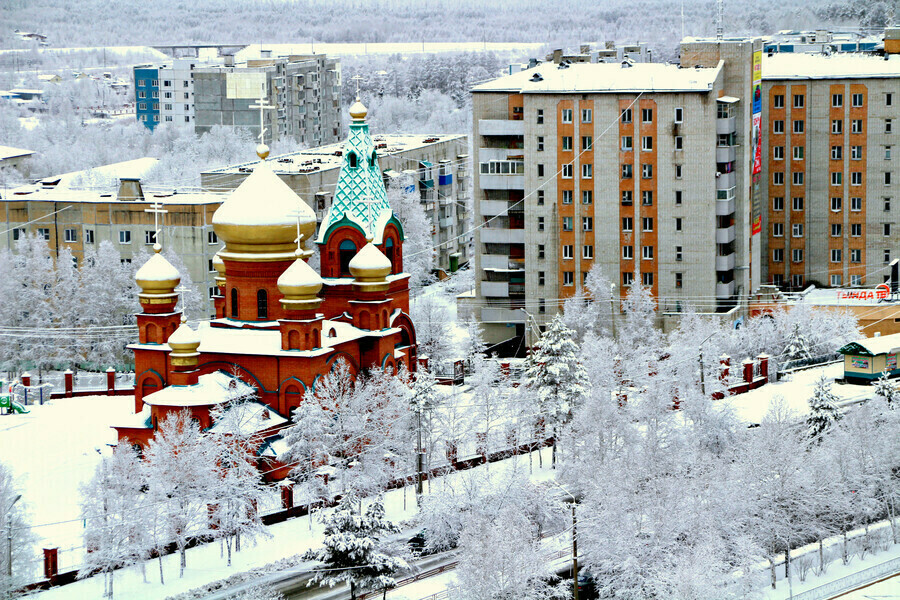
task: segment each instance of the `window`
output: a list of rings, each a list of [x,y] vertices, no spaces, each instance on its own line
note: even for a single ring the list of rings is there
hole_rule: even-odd
[[[161,117],[157,114],[158,115],[153,115],[153,121],[155,122],[159,122],[160,118]]]
[[[633,202],[633,194],[632,190],[623,190],[621,193],[621,202],[623,206],[631,206]]]
[[[792,211],[802,211],[804,206],[804,197],[792,197]]]
[[[215,272],[215,268],[212,259],[208,259],[208,272],[213,273]]]
[[[120,264],[123,265],[128,265],[132,264],[132,259],[128,258],[124,258],[120,259]]]
[[[838,172],[831,172],[831,186],[838,186],[842,185],[842,173]]]
[[[592,163],[582,164],[582,173],[581,175],[583,179],[592,179],[592,167],[593,167]]]
[[[795,186],[799,186],[803,185],[804,181],[804,172],[792,172],[792,184]]]
[[[791,278],[791,285],[796,288],[799,288],[803,286],[803,276],[801,275],[792,275]]]
[[[653,246],[642,246],[642,259],[647,260],[653,260]]]
[[[832,107],[838,108],[843,106],[843,94],[832,94]]]
[[[864,102],[864,95],[861,93],[853,93],[852,96],[852,107],[862,107]]]
[[[682,165],[675,165],[675,179],[682,179]]]
[[[890,249],[884,249],[883,252],[883,261],[886,265],[887,264],[891,262],[891,253]]]
[[[146,99],[146,92],[144,91],[139,91],[138,94],[138,98],[141,99]]]
[[[889,186],[891,185],[892,177],[892,173],[890,172],[885,172],[884,175],[884,184],[885,186]]]
[[[151,94],[151,98],[158,98],[159,96],[159,95],[158,91],[152,91]],[[155,105],[155,107],[158,107],[158,105]]]
[[[804,160],[804,154],[805,146],[793,146],[793,160]]]
[[[676,151],[680,151],[683,150],[683,136],[675,136],[674,140],[675,148]]]
[[[857,186],[862,184],[862,173],[860,172],[851,172],[851,185]]]
[[[622,246],[622,258],[627,260],[633,259],[633,246],[627,245]]]
[[[542,163],[538,163],[536,166],[537,177],[541,178],[544,177],[544,166]]]
[[[190,122],[190,119],[191,117],[187,115],[184,118],[185,122]]]
[[[831,133],[836,135],[842,134],[843,124],[843,120],[836,119],[831,121]]]
[[[792,262],[797,263],[803,262],[803,249],[792,249]]]
[[[803,223],[793,223],[792,226],[792,237],[799,238],[803,237]]]
[[[573,231],[573,217],[567,216],[562,218],[562,227],[563,231]]]
[[[562,190],[562,204],[572,204],[573,198],[573,190]]]
[[[883,199],[883,211],[888,212],[891,210],[891,199],[890,197],[886,197],[884,198]]]
[[[773,250],[773,262],[780,263],[784,261],[784,249],[778,248]]]
[[[780,287],[784,284],[783,274],[773,274],[772,279],[773,284]]]
[[[562,166],[562,177],[570,179],[573,177],[573,163],[569,163]]]
[[[536,146],[537,151],[541,152],[544,151],[544,137],[542,136],[537,136],[537,142]]]
[[[784,173],[782,172],[774,172],[773,175],[773,185],[784,185]]]
[[[622,179],[628,179],[632,178],[633,174],[633,169],[631,164],[622,164]]]
[[[581,136],[581,147],[583,151],[592,151],[592,136]]]
[[[773,197],[773,211],[784,211],[784,197]]]
[[[159,110],[159,103],[153,103],[152,107],[154,111],[155,110]]]
[[[171,80],[164,80],[163,85],[165,87],[171,87]]]
[[[561,109],[561,123],[573,123],[573,113],[572,109]]]
[[[267,294],[266,290],[262,289],[257,291],[257,320],[268,320],[268,311]]]
[[[777,94],[773,96],[773,108],[780,109],[784,109],[784,104],[785,96],[782,94]]]
[[[851,146],[851,159],[856,160],[862,160],[862,146],[858,145],[854,145],[856,146]]]
[[[652,123],[653,119],[653,110],[645,108],[646,109],[641,109],[641,117],[642,123]]]
[[[621,119],[622,123],[631,123],[632,121],[632,111],[629,107],[629,109],[626,109],[622,110],[621,115]]]
[[[653,232],[653,217],[642,217],[642,232]]]
[[[642,144],[642,151],[652,151],[653,147],[653,140],[652,136],[642,136],[641,140]]]
[[[539,301],[538,312],[541,313],[545,313],[546,311],[545,301],[542,297]]]
[[[642,164],[642,179],[651,179],[653,175],[653,164]]]
[[[208,231],[207,237],[208,239],[208,244],[216,244],[218,243],[218,239],[216,234],[215,231]]]
[[[563,286],[572,286],[574,283],[574,273],[570,271],[563,271]]]
[[[839,263],[843,260],[841,259],[842,253],[841,249],[831,249],[830,258],[831,262],[835,263]]]
[[[841,285],[841,275],[834,274],[830,276],[830,284],[832,287],[836,287]]]
[[[146,110],[147,106],[147,104],[145,103],[138,103],[138,110]]]
[[[573,245],[562,245],[562,258],[566,260],[573,259]]]
[[[545,257],[545,245],[543,244],[539,244],[538,247],[538,259],[544,259]]]
[[[537,109],[536,112],[536,124],[543,124],[544,122],[544,113],[543,109]]]
[[[633,145],[632,136],[622,136],[621,141],[621,147],[622,151],[628,152],[633,150]]]
[[[77,233],[76,229],[68,228],[64,230],[64,241],[70,243],[77,242]]]
[[[650,190],[642,190],[642,205],[647,206],[653,206],[653,192]]]
[[[538,274],[538,285],[541,286],[545,285],[545,272],[543,271],[539,271]]]
[[[209,287],[208,290],[208,297],[211,299],[215,297],[216,297],[218,289],[217,287]]]
[[[184,82],[183,80],[183,87],[187,88],[188,86],[189,88],[189,83],[186,79]]]
[[[622,232],[633,232],[633,221],[632,217],[622,217]]]
[[[800,109],[804,108],[805,104],[805,96],[800,94],[793,94],[793,108]]]
[[[145,80],[141,79],[139,79],[137,85],[141,87],[145,86],[146,85]]]
[[[536,202],[538,206],[544,206],[545,196],[544,190],[537,190],[537,195]]]
[[[842,160],[842,146],[831,146],[831,160]]]
[[[152,85],[153,87],[157,87],[159,86],[159,82],[157,79],[153,79],[155,80],[152,80]]]
[[[889,223],[883,223],[883,236],[887,237],[891,235],[891,224]]]
[[[145,230],[145,244],[150,245],[156,243],[156,232],[151,230]]]
[[[592,123],[592,109],[581,109],[581,119],[582,123]]]
[[[188,92],[184,92],[184,98],[185,100],[189,98],[189,94]],[[188,105],[185,105],[185,109],[188,110]]]
[[[582,217],[583,231],[588,232],[593,231],[593,217]]]
[[[91,229],[86,229],[84,232],[84,243],[88,243],[93,244],[94,242],[94,231]]]
[[[590,190],[583,190],[582,193],[582,204],[587,205],[593,204],[592,203],[592,191]]]
[[[683,192],[680,190],[676,190],[674,193],[674,203],[677,207],[678,206],[682,205],[683,197]]]
[[[675,288],[682,288],[683,284],[683,280],[682,273],[678,272],[676,272],[675,274],[674,272],[675,280]]]
[[[544,231],[545,229],[545,224],[544,217],[538,217],[537,220],[537,227],[538,231]]]
[[[773,160],[784,160],[784,146],[774,146],[773,149]]]
[[[886,93],[885,96],[885,106],[892,106],[892,93]]]
[[[683,231],[683,218],[681,217],[676,217],[675,220],[675,231]]]
[[[860,119],[852,119],[851,122],[851,133],[863,133],[863,121]]]
[[[784,237],[784,223],[773,223],[773,237]]]
[[[839,212],[842,207],[842,197],[831,197],[831,210],[834,212]]]
[[[633,281],[633,276],[634,274],[630,272],[623,272],[622,275],[622,282],[624,286],[632,285]]]
[[[572,136],[562,136],[562,151],[572,151]]]
[[[890,146],[884,146],[884,159],[886,160],[890,160],[892,156],[892,147]]]
[[[674,110],[675,115],[674,116],[674,123],[679,124],[683,122],[683,108],[681,107],[676,107]]]
[[[583,259],[593,260],[594,256],[594,249],[592,245],[583,245]]]
[[[858,223],[852,223],[850,226],[851,237],[861,237],[862,228],[862,224]]]
[[[238,316],[238,288],[232,288],[231,293],[231,317],[236,319]]]
[[[653,272],[643,272],[642,275],[642,281],[643,285],[649,287],[653,285]]]
[[[171,111],[172,109],[172,104],[168,103],[164,104],[164,109],[168,111]]]
[[[856,212],[861,211],[862,207],[862,197],[851,197],[851,211]]]
[[[792,129],[794,134],[800,134],[804,133],[805,127],[805,120],[794,120]]]
[[[861,249],[850,249],[850,261],[853,263],[861,263]],[[853,277],[851,276],[851,282]]]
[[[683,260],[683,247],[681,246],[675,246],[675,261],[680,262]]]
[[[127,244],[131,243],[131,232],[126,230],[119,230],[119,244]]]

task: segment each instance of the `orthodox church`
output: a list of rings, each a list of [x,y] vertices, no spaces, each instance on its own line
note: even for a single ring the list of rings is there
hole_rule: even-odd
[[[130,346],[135,356],[135,413],[130,422],[117,426],[119,441],[144,448],[168,413],[188,409],[203,429],[213,427],[209,411],[235,397],[255,394],[250,422],[269,448],[306,393],[343,358],[353,373],[374,367],[416,370],[416,335],[409,313],[408,274],[403,272],[403,228],[389,206],[377,154],[366,121],[366,108],[357,100],[350,110],[350,133],[343,154],[343,162],[333,201],[320,225],[313,210],[271,170],[265,160],[269,148],[261,144],[257,150],[261,159],[253,171],[216,211],[212,221],[217,237],[225,243],[214,259],[218,292],[214,302],[217,317],[193,330],[176,309],[180,275],[154,245],[155,253],[136,273],[141,311],[137,316],[139,342]],[[321,275],[306,263],[313,253],[305,247],[312,241],[320,251]]]

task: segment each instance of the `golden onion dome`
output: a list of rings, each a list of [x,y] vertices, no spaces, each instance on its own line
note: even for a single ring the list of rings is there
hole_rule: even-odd
[[[349,110],[351,118],[354,120],[365,120],[367,114],[367,110],[366,106],[362,104],[358,97],[355,102],[351,106]]]
[[[182,314],[180,326],[172,333],[167,342],[171,349],[173,354],[190,355],[195,354],[201,342],[198,332],[188,326],[186,322],[186,317]]]
[[[135,280],[143,294],[159,295],[172,294],[181,281],[180,273],[171,263],[160,254],[161,246],[157,242],[153,247],[154,255],[135,273]]]
[[[356,280],[362,282],[379,282],[384,281],[385,277],[390,273],[392,265],[389,259],[370,241],[351,259],[349,266],[349,270]]]
[[[324,283],[321,277],[302,258],[298,257],[291,266],[283,272],[277,281],[278,290],[289,300],[305,300],[314,299],[321,289]]]
[[[300,233],[305,240],[311,239],[316,231],[316,215],[306,202],[276,175],[266,162],[260,162],[254,170],[216,211],[212,220],[216,235],[225,242],[224,257],[239,260],[257,261],[290,259],[294,254],[299,216]]]
[[[226,268],[225,264],[220,255],[218,251],[214,256],[212,260],[213,267],[220,276],[224,276]]]

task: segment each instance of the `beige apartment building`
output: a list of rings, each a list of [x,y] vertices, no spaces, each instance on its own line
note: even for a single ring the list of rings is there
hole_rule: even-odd
[[[544,64],[473,88],[476,289],[470,305],[484,326],[487,340],[495,344],[522,335],[529,344],[567,298],[583,294],[587,272],[598,266],[617,287],[615,292],[622,295],[635,277],[651,288],[662,314],[680,312],[690,303],[702,311],[728,313],[751,286],[752,139],[751,110],[754,53],[762,49],[759,40],[688,41],[683,45],[684,67],[659,64]]]

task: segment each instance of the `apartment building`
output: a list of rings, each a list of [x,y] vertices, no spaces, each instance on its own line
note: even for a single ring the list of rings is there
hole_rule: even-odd
[[[466,135],[420,135],[380,134],[373,137],[386,185],[395,182],[406,190],[418,192],[430,226],[435,253],[433,267],[445,271],[454,271],[469,261],[470,221],[469,204],[468,141]],[[342,164],[343,144],[332,144],[268,158],[275,173],[292,189],[312,206],[321,220],[330,206]],[[204,189],[223,191],[235,189],[252,171],[252,162],[201,172],[201,183]]]
[[[763,121],[766,125],[762,176],[766,184],[768,200],[763,222],[768,257],[764,262],[764,280],[789,289],[801,289],[812,283],[822,286],[875,285],[887,279],[889,261],[900,256],[900,194],[896,194],[900,181],[897,153],[900,148],[900,84],[900,56],[892,54],[882,57],[846,54],[822,55],[772,54],[763,60]]]
[[[473,88],[476,289],[472,309],[484,325],[487,341],[497,343],[522,335],[528,344],[568,297],[582,294],[587,273],[597,266],[617,285],[616,294],[623,294],[636,276],[653,291],[662,313],[681,311],[688,303],[708,311],[729,311],[751,283],[751,134],[753,58],[762,49],[759,40],[694,40],[682,46],[688,67],[658,64],[545,64]]]

